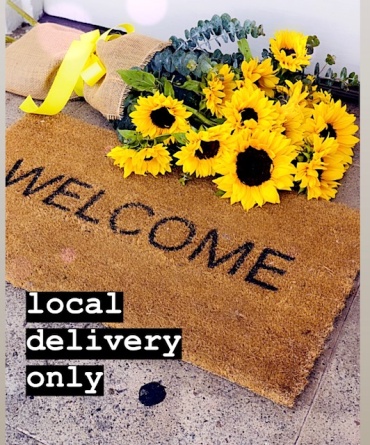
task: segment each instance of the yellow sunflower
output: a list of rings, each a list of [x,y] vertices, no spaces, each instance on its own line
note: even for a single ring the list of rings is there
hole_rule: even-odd
[[[173,155],[178,159],[176,165],[182,166],[184,172],[188,174],[194,174],[198,177],[214,176],[217,172],[216,166],[220,157],[224,156],[225,152],[230,150],[230,132],[227,126],[221,125],[197,132],[190,130],[186,135],[188,142],[182,149]]]
[[[241,67],[244,79],[249,79],[253,83],[257,84],[258,87],[265,92],[268,97],[273,98],[274,96],[274,91],[279,81],[279,79],[275,74],[277,70],[274,70],[272,64],[271,59],[266,59],[259,63],[258,58],[257,58],[251,60],[248,62],[243,60]],[[237,83],[239,87],[243,87],[244,83],[243,81],[238,81]]]
[[[133,158],[137,152],[136,150],[128,148],[124,146],[115,146],[108,154],[107,152],[107,157],[111,157],[114,161],[114,165],[118,165],[119,167],[124,169],[124,178],[128,177],[133,171],[134,173]]]
[[[186,132],[190,127],[187,119],[192,113],[188,112],[182,102],[169,96],[156,92],[154,95],[146,97],[140,96],[134,111],[130,113],[133,122],[136,127],[138,132],[141,132],[144,137],[148,136],[153,139],[158,136],[180,132]]]
[[[299,32],[286,30],[282,30],[276,32],[274,37],[270,39],[270,48],[274,57],[279,63],[282,68],[294,72],[302,70],[305,66],[309,65],[311,56],[307,54],[307,50],[306,45],[308,37]]]
[[[342,106],[341,101],[336,101],[332,100],[328,103],[322,102],[313,106],[312,117],[305,122],[304,129],[307,135],[317,134],[323,138],[329,137],[334,138],[338,143],[338,151],[342,156],[343,162],[347,168],[352,162],[353,151],[352,149],[359,140],[354,134],[358,131],[358,126],[354,124],[356,119],[355,115],[351,114],[346,111],[346,105]]]
[[[225,192],[222,198],[230,198],[231,203],[240,202],[245,210],[248,210],[256,205],[261,206],[267,202],[274,203],[280,203],[278,190],[290,190],[293,185],[293,178],[296,170],[292,162],[296,155],[295,147],[291,145],[290,140],[279,133],[265,130],[256,130],[252,132],[248,130],[243,130],[236,135],[234,143],[235,149],[225,154],[219,161],[218,170],[222,176],[213,180],[217,185],[219,189]]]
[[[159,174],[157,173],[164,174],[171,171],[171,156],[170,154],[164,145],[160,143],[151,147],[144,148],[137,152],[133,159],[133,165],[135,170],[135,174],[146,175],[144,174],[149,173],[156,177]]]
[[[317,90],[317,86],[313,86],[313,91],[309,97],[308,104],[309,107],[313,108],[314,105],[322,102],[328,104],[331,102],[332,98],[331,94],[327,91],[323,91]]]
[[[304,134],[303,129],[303,124],[305,120],[305,116],[303,112],[301,107],[292,103],[289,102],[283,105],[278,102],[275,105],[276,109],[278,113],[278,118],[276,119],[276,123],[272,128],[272,130],[281,133],[291,140],[292,145],[294,145],[298,151],[303,143],[303,138]]]
[[[218,118],[222,117],[222,110],[226,101],[230,100],[234,89],[236,88],[236,84],[234,80],[234,73],[231,72],[231,67],[226,64],[219,69],[217,73],[210,73],[210,77],[207,81],[207,87],[203,88],[203,93],[205,96],[205,102],[206,106],[211,112],[214,115]]]
[[[312,152],[312,158],[306,162],[297,162],[297,172],[294,179],[299,185],[301,189],[305,189],[308,199],[316,199],[320,198],[328,200],[334,198],[337,192],[337,188],[340,184],[338,181],[343,177],[345,170],[342,160],[342,156],[338,151],[338,144],[334,138],[323,138],[315,134],[308,143]]]
[[[259,128],[270,129],[278,116],[274,103],[265,94],[265,93],[254,84],[248,80],[245,80],[243,87],[233,93],[231,100],[226,103],[222,113],[226,119],[226,123],[230,125],[235,131],[239,131],[248,128],[252,130]]]
[[[171,164],[171,157],[165,146],[162,144],[158,144],[151,147],[147,147],[137,151],[133,149],[122,147],[115,147],[106,155],[114,160],[114,164],[124,169],[124,173],[123,177],[126,178],[132,173],[140,175],[145,175],[149,173],[156,177],[159,173],[164,174],[171,171],[170,162]]]

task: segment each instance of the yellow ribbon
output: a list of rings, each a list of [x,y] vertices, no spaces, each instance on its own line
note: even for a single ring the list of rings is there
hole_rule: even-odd
[[[102,62],[95,54],[97,40],[103,40],[108,41],[120,37],[120,34],[110,34],[111,29],[100,35],[99,29],[81,35],[79,40],[73,41],[68,50],[61,64],[50,89],[43,103],[39,106],[36,105],[31,96],[28,96],[19,107],[24,112],[29,113],[47,115],[54,115],[60,112],[66,105],[73,91],[79,96],[83,96],[83,87],[85,82],[88,86],[92,86],[106,74],[106,70]],[[134,32],[134,27],[130,24],[121,24],[117,26],[123,28],[129,33]]]

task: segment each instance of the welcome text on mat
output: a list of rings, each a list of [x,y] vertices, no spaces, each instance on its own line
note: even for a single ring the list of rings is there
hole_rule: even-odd
[[[93,207],[104,197],[106,191],[101,189],[89,196],[87,200],[76,208],[75,202],[82,200],[77,191],[93,189],[92,185],[79,179],[62,175],[55,176],[40,184],[40,179],[44,174],[45,167],[39,166],[25,172],[22,165],[24,160],[19,158],[6,175],[6,188],[29,178],[29,182],[21,194],[26,197],[33,195],[47,188],[52,191],[42,200],[43,204],[56,208],[64,212],[72,212],[74,216],[88,223],[97,225],[103,223],[99,218],[92,216]],[[159,220],[154,223],[147,234],[149,244],[154,248],[169,252],[181,250],[192,244],[197,233],[197,227],[193,222],[185,218],[177,216],[170,216]],[[221,257],[217,257],[218,237],[218,229],[211,229],[205,235],[197,246],[186,258],[190,261],[195,260],[208,245],[208,268],[214,268],[233,258],[234,263],[227,273],[233,276],[239,270],[250,253],[255,247],[254,243],[250,241],[245,242],[236,248]],[[262,250],[255,263],[250,268],[248,273],[244,278],[245,282],[256,285],[270,291],[278,291],[278,287],[273,284],[262,280],[258,276],[259,270],[266,270],[274,274],[284,275],[286,270],[269,264],[266,260],[272,256],[291,263],[295,258],[272,248],[267,247]],[[127,229],[123,227],[120,216],[131,209],[140,210],[150,218],[156,217],[154,209],[148,205],[138,202],[129,202],[120,205],[111,211],[107,222],[112,232],[117,235],[126,236],[136,236],[142,233],[142,228]],[[187,233],[183,240],[172,245],[161,239],[159,234],[162,228],[172,226],[174,222],[179,225],[181,232],[185,229]],[[64,203],[66,197],[72,204],[73,209]],[[56,199],[64,199],[63,204]]]

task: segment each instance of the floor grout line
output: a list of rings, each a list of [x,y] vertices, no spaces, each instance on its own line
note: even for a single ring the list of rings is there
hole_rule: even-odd
[[[22,428],[16,427],[15,427],[6,422],[6,426],[7,426],[29,438],[38,443],[42,445],[54,445],[50,443],[42,441],[41,439],[37,439],[33,436],[27,431],[20,429]]]
[[[354,303],[355,299],[359,297],[359,275],[355,278],[355,283],[349,296],[347,302],[346,308],[343,310],[344,312],[339,325],[335,327],[337,334],[333,341],[330,354],[327,357],[326,365],[323,370],[320,374],[316,388],[314,391],[313,397],[309,407],[303,419],[296,438],[293,445],[302,445],[301,442],[302,437],[301,434],[307,421],[308,417],[309,417],[319,393],[325,377],[329,366],[331,362],[337,346],[340,340],[346,321]]]

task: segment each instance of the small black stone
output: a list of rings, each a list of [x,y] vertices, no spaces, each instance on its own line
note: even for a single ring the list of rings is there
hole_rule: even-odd
[[[139,400],[143,405],[148,406],[152,406],[161,403],[165,399],[166,395],[165,387],[158,382],[151,382],[144,385],[140,388],[139,395]]]

